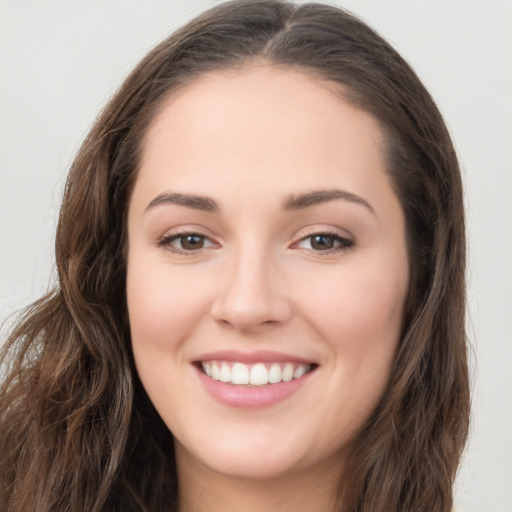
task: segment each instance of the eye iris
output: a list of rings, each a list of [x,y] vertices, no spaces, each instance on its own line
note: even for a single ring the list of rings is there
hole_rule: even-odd
[[[189,234],[191,235],[185,235],[180,238],[180,242],[183,249],[188,250],[194,250],[202,248],[204,241],[204,237],[199,235]]]
[[[326,250],[334,248],[334,237],[327,235],[316,235],[311,237],[311,247],[316,250]]]

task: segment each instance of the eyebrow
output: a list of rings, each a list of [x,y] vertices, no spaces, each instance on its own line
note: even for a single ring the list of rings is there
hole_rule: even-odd
[[[344,200],[365,206],[368,209],[373,213],[375,212],[372,206],[364,199],[352,193],[343,190],[335,189],[331,189],[329,190],[321,190],[309,192],[303,194],[290,196],[284,201],[283,206],[284,210],[289,211],[294,211],[303,209],[323,203],[335,200]]]
[[[368,209],[373,213],[375,212],[372,206],[365,200],[359,196],[349,192],[336,189],[307,192],[302,194],[289,196],[283,203],[283,209],[286,211],[295,211],[303,209],[323,203],[335,200],[344,200],[365,206]],[[215,200],[209,197],[179,193],[162,193],[157,196],[150,202],[145,211],[147,211],[159,205],[172,204],[198,210],[216,213],[220,211],[219,206]]]
[[[219,205],[211,198],[203,196],[191,195],[180,193],[162,193],[153,199],[146,208],[147,211],[159,205],[172,204],[209,212],[219,212]]]

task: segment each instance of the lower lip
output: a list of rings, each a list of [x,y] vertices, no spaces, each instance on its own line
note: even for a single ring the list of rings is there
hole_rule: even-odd
[[[196,369],[203,386],[210,395],[219,402],[232,407],[245,408],[258,408],[267,407],[279,403],[299,390],[314,372],[312,371],[297,379],[294,379],[288,382],[283,382],[261,386],[248,387],[221,382],[208,377],[197,368]]]

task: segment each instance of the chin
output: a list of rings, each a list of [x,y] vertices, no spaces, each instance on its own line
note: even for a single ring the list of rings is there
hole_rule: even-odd
[[[326,454],[321,448],[314,450],[310,447],[315,446],[314,440],[301,439],[297,436],[290,435],[290,431],[283,429],[279,432],[266,432],[260,424],[260,428],[252,429],[252,435],[238,435],[231,428],[230,435],[213,436],[209,439],[203,438],[202,443],[198,443],[191,439],[185,441],[193,448],[189,451],[186,446],[176,441],[177,458],[192,459],[208,470],[223,476],[241,479],[257,479],[261,480],[281,478],[309,469],[320,464],[327,459],[335,465],[339,465],[342,458],[342,450],[338,450],[333,454],[331,447],[327,447],[332,457]]]
[[[263,453],[229,453],[224,452],[211,456],[205,455],[200,459],[209,470],[224,476],[239,479],[265,480],[279,478],[295,472],[300,466],[299,461],[292,457],[284,458],[281,455],[277,456],[273,454]]]

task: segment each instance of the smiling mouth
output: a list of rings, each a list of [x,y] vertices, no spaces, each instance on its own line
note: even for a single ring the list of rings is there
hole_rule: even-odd
[[[213,380],[237,386],[241,386],[258,387],[271,385],[283,382],[289,382],[300,378],[314,370],[318,366],[315,364],[309,364],[288,362],[282,363],[267,363],[245,364],[240,362],[222,361],[199,361],[197,366],[201,372]]]

